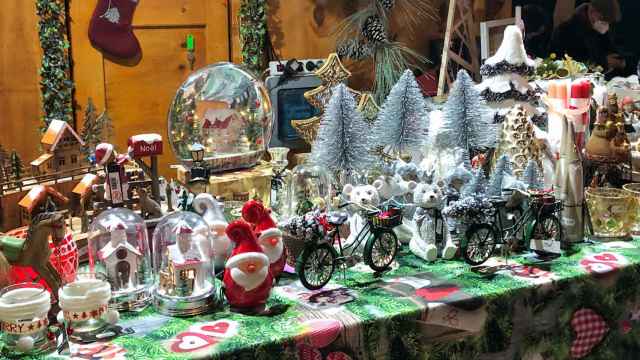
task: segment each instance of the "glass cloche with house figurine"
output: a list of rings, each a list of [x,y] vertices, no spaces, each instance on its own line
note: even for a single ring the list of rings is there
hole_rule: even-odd
[[[156,227],[153,234],[153,266],[155,279],[154,294],[154,304],[160,313],[173,316],[188,316],[204,313],[217,303],[213,264],[214,255],[212,235],[207,224],[201,216],[189,211],[178,211],[164,217]]]
[[[145,221],[137,214],[128,208],[112,208],[101,213],[92,221],[88,234],[89,272],[104,274],[111,285],[112,293],[112,302],[116,305],[118,310],[124,311],[141,309],[151,302],[151,291],[153,283],[150,249]]]
[[[210,170],[214,172],[251,167],[257,164],[270,140],[272,121],[272,109],[266,88],[256,77],[243,67],[230,63],[217,63],[198,70],[189,77],[178,90],[169,111],[168,128],[170,143],[177,158],[187,167],[192,167],[191,145],[202,144],[205,150],[204,159],[208,164]]]

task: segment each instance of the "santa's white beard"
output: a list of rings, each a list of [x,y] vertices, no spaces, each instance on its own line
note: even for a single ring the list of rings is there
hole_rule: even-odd
[[[253,273],[247,273],[236,267],[231,268],[231,277],[235,283],[242,287],[246,291],[250,291],[260,286],[265,280],[267,276],[269,269],[266,265]]]
[[[280,259],[283,252],[283,247],[284,249],[283,242],[279,241],[276,246],[271,246],[271,244],[266,245],[262,244],[261,243],[261,247],[264,253],[269,259],[270,263],[272,263],[276,262]]]

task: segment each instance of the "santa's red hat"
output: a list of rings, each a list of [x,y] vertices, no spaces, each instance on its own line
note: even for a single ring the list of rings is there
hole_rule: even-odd
[[[260,201],[254,200],[250,200],[245,203],[241,211],[242,217],[245,221],[254,225],[258,223],[264,216],[268,211]]]
[[[258,241],[274,237],[282,237],[283,234],[281,230],[277,228],[276,224],[269,214],[265,214],[267,215],[261,219],[256,225],[254,230],[257,237],[258,237]]]
[[[96,146],[95,155],[95,157],[97,164],[102,166],[107,164],[106,163],[110,158],[113,155],[114,149],[113,145],[108,143],[101,143]]]
[[[122,221],[118,221],[115,223],[110,225],[108,229],[110,232],[117,230],[126,230],[126,226]]]
[[[247,259],[255,259],[260,260],[263,264],[263,266],[268,266],[270,260],[263,252],[261,248],[258,244],[255,236],[252,231],[251,226],[247,223],[240,220],[236,220],[227,226],[225,232],[230,240],[236,243],[236,246],[233,251],[232,257],[229,258],[226,265],[227,268],[236,266],[239,263]]]

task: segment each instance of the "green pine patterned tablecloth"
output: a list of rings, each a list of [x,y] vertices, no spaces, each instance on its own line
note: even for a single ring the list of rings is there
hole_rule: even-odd
[[[256,317],[231,313],[225,308],[212,314],[190,318],[171,318],[158,315],[150,307],[138,314],[123,314],[120,325],[135,329],[134,334],[117,338],[107,343],[73,347],[73,359],[158,359],[214,358],[235,359],[471,359],[640,359],[640,238],[629,242],[612,242],[578,246],[574,254],[543,263],[531,256],[512,257],[507,265],[499,258],[491,259],[484,274],[475,273],[462,261],[439,261],[430,265],[403,250],[394,269],[379,279],[363,264],[343,272],[335,272],[334,281],[322,291],[308,292],[293,278],[284,278],[272,293],[269,305],[284,312],[271,317]]]

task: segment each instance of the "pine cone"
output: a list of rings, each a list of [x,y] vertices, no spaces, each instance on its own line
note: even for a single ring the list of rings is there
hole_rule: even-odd
[[[395,4],[395,0],[378,0],[378,2],[382,8],[383,7],[385,10],[389,11],[393,8]]]
[[[358,61],[365,59],[372,56],[373,52],[370,46],[354,39],[348,40],[338,45],[336,51],[338,55],[341,59],[347,58]]]
[[[388,42],[386,30],[380,18],[376,15],[372,15],[367,18],[364,23],[362,31],[362,35],[368,40],[375,43],[384,42]]]

